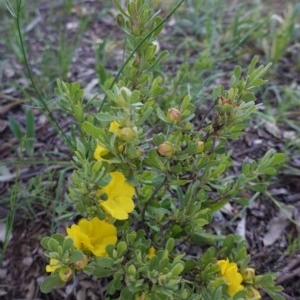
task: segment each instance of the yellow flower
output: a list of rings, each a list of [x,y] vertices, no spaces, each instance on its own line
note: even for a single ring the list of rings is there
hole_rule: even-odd
[[[116,121],[114,121],[110,123],[109,132],[114,133],[118,136],[119,136],[120,132],[120,124]]]
[[[220,268],[220,272],[225,281],[228,286],[228,290],[227,291],[230,296],[234,295],[238,292],[244,289],[244,285],[241,285],[243,279],[241,274],[238,272],[238,268],[236,263],[230,263],[227,258],[226,260],[220,260],[219,259],[218,264]]]
[[[106,246],[111,245],[115,245],[117,241],[117,231],[115,226],[95,217],[90,220],[85,219],[81,219],[77,225],[72,225],[71,228],[67,228],[67,232],[68,236],[73,240],[74,246],[78,249],[85,251],[91,252],[96,256],[106,256]]]
[[[103,157],[110,152],[109,151],[109,150],[105,148],[98,144],[94,152],[94,156],[95,160],[103,160]]]
[[[55,272],[56,270],[61,268],[62,266],[61,262],[59,260],[51,258],[49,263],[50,264],[46,266],[46,272],[51,273]]]
[[[102,202],[100,200],[100,204],[104,210],[117,220],[122,220],[128,219],[128,214],[133,211],[134,207],[134,203],[132,199],[134,192],[134,187],[127,182],[126,181],[125,176],[121,173],[117,171],[110,173],[111,177],[111,181],[99,191],[103,194],[104,192],[107,196],[107,200]]]
[[[148,254],[145,256],[150,259],[155,256],[156,252],[156,250],[152,245],[149,249]]]

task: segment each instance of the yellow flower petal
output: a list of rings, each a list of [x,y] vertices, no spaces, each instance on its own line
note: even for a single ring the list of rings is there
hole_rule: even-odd
[[[109,151],[109,150],[105,148],[98,144],[94,152],[94,156],[95,160],[103,160],[103,157],[110,152]]]
[[[112,237],[107,237],[102,240],[101,244],[95,245],[93,252],[95,255],[96,256],[107,256],[106,249],[107,246],[110,245],[115,245],[117,241],[117,237],[115,236],[110,236]]]
[[[134,203],[132,199],[134,192],[134,187],[124,180],[126,179],[123,174],[117,171],[110,173],[111,177],[111,181],[99,191],[106,194],[108,199],[106,201],[100,202],[101,207],[114,218],[119,220],[123,220],[128,219],[128,214],[133,211],[134,207]]]
[[[220,271],[223,276],[229,263],[228,259],[226,260],[219,260],[218,263],[220,267]]]
[[[238,268],[236,263],[230,262],[232,263],[230,263],[227,258],[226,260],[220,260],[219,259],[218,264],[220,267],[220,272],[225,281],[228,286],[228,290],[227,291],[230,296],[236,295],[235,294],[240,291],[244,289],[244,286],[241,284],[243,280],[242,275],[238,272]]]
[[[149,249],[148,254],[145,256],[150,259],[155,256],[156,252],[156,250],[152,245]]]
[[[61,264],[59,260],[51,258],[49,263],[50,264],[46,266],[46,272],[51,273],[57,270],[57,269],[61,268],[62,265]]]
[[[109,132],[114,133],[117,135],[119,135],[120,129],[120,124],[116,121],[114,121],[110,123]]]
[[[117,241],[117,231],[115,226],[95,217],[92,220],[82,219],[79,221],[78,225],[72,225],[71,228],[67,228],[67,232],[68,236],[72,239],[75,247],[84,251],[92,252],[95,256],[106,256],[106,252],[105,249],[107,245],[115,245]]]

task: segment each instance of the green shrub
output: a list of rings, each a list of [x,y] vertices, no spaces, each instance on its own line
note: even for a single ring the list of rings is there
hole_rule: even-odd
[[[270,66],[257,66],[258,58],[254,57],[246,71],[238,66],[234,68],[228,89],[218,85],[212,92],[213,103],[208,114],[202,116],[199,126],[195,126],[195,102],[188,93],[181,100],[168,94],[167,77],[158,68],[167,55],[167,51],[158,51],[156,40],[163,27],[164,21],[150,9],[148,0],[131,0],[125,9],[115,0],[118,9],[117,22],[126,34],[125,62],[115,79],[101,67],[102,90],[105,94],[104,99],[87,102],[83,99],[83,92],[78,83],[68,83],[58,80],[56,93],[62,108],[73,116],[78,130],[73,160],[74,168],[68,187],[68,199],[83,218],[68,229],[65,237],[57,234],[43,238],[42,245],[46,250],[45,254],[50,260],[46,270],[51,275],[41,284],[41,290],[46,293],[63,286],[78,272],[90,273],[96,278],[107,278],[109,282],[105,290],[105,299],[261,299],[259,289],[264,291],[274,299],[284,299],[277,293],[282,289],[274,285],[274,274],[255,274],[255,270],[248,267],[250,261],[245,244],[238,235],[221,236],[212,234],[209,229],[214,213],[230,201],[246,202],[242,195],[244,190],[265,191],[270,178],[284,162],[284,155],[269,151],[259,161],[245,162],[237,176],[230,173],[232,162],[228,143],[241,137],[256,109],[254,92],[266,81],[262,78]],[[197,255],[192,255],[189,249],[197,246]]]

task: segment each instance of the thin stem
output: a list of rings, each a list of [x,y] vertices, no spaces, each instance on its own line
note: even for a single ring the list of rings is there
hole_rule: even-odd
[[[152,30],[146,35],[131,53],[129,56],[123,64],[117,74],[110,86],[109,89],[111,89],[117,81],[124,69],[138,50],[153,33],[161,26],[172,16],[185,0],[180,0],[182,1],[179,1],[168,15]],[[107,93],[104,97],[103,101],[101,103],[99,108],[99,112],[101,111],[104,104],[107,99]]]

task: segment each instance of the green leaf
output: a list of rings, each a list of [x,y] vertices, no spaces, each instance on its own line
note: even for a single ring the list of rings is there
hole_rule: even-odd
[[[166,168],[165,164],[160,160],[160,158],[157,153],[155,149],[149,151],[148,157],[146,157],[144,161],[145,165],[155,168],[159,170],[164,171]]]
[[[181,262],[177,263],[172,269],[171,272],[173,276],[177,276],[181,274],[184,269],[184,264]]]
[[[215,244],[219,241],[223,241],[224,240],[224,236],[216,235],[204,232],[202,228],[195,228],[194,231],[195,234],[192,237],[192,241],[197,245],[204,246],[211,245],[217,245]]]
[[[177,238],[183,234],[181,233],[184,233],[183,229],[178,225],[176,224],[174,225],[173,225],[171,229],[172,235],[175,238]]]
[[[167,118],[163,112],[160,108],[157,108],[156,110],[158,118],[164,122],[166,123],[170,123],[170,122]]]
[[[117,119],[116,116],[112,116],[112,115],[105,113],[101,113],[101,112],[97,114],[97,120],[98,120],[102,122],[109,122],[113,121]]]
[[[281,165],[285,163],[286,161],[286,155],[283,153],[278,153],[274,154],[274,155],[271,160],[272,162],[272,164],[273,166],[277,165]]]
[[[278,172],[277,171],[275,168],[271,167],[268,167],[262,170],[264,174],[269,175],[274,175]]]
[[[144,111],[142,116],[138,121],[136,124],[137,126],[141,126],[144,122],[148,120],[153,111],[153,107],[149,107],[146,111]]]
[[[254,101],[256,100],[256,96],[253,94],[255,93],[249,92],[245,93],[244,93],[241,98],[243,100],[246,102],[250,101]]]
[[[83,259],[84,257],[83,253],[82,252],[82,251],[75,249],[72,253],[70,257],[69,258],[69,259],[68,263],[74,263],[79,261]]]
[[[117,248],[118,257],[120,257],[124,255],[124,254],[127,250],[127,246],[126,242],[122,241],[118,243]]]
[[[9,126],[13,133],[16,137],[20,143],[22,142],[23,134],[21,130],[20,125],[14,118],[10,117],[8,117],[9,125]]]
[[[213,90],[212,95],[213,100],[215,100],[223,95],[224,91],[224,87],[222,85],[218,85],[220,86],[216,86]]]
[[[183,111],[188,108],[189,105],[191,101],[191,97],[188,95],[186,96],[185,96],[182,102],[180,109],[180,111]]]
[[[169,253],[171,253],[175,245],[175,240],[173,238],[169,238],[166,245],[165,249],[167,249]]]
[[[62,245],[65,239],[65,237],[63,235],[59,234],[55,233],[57,234],[53,234],[51,238],[55,239],[60,245]]]
[[[161,80],[163,79],[159,76],[154,79],[151,87],[149,93],[152,98],[155,98],[160,95],[163,91],[162,86],[161,88],[163,80]]]
[[[48,242],[48,249],[51,251],[56,252],[59,246],[59,242],[56,240],[52,238],[50,238]]]
[[[243,174],[247,177],[250,177],[252,173],[251,170],[250,164],[248,163],[244,163],[242,167]]]
[[[97,268],[101,269],[102,268],[112,268],[113,264],[114,264],[114,260],[112,258],[106,257],[100,257],[96,258],[96,264]]]
[[[110,276],[114,274],[115,272],[115,270],[109,269],[104,268],[104,269],[97,268],[93,273],[94,276],[98,278],[102,278]]]
[[[239,66],[237,66],[235,67],[233,72],[236,79],[239,80],[241,76],[242,70],[243,69]]]
[[[101,129],[97,127],[91,123],[87,121],[85,121],[82,125],[82,130],[86,132],[88,134],[95,138],[99,138],[103,133],[102,129]]]
[[[197,218],[195,221],[195,222],[197,225],[197,227],[202,227],[208,224],[209,223],[208,220],[207,220],[203,218]]]
[[[73,104],[72,107],[74,117],[77,122],[80,123],[82,122],[84,118],[83,113],[82,105],[80,104]]]
[[[257,192],[262,192],[266,191],[268,185],[267,181],[266,183],[258,183],[251,185],[247,186],[252,190],[253,190]]]
[[[185,262],[184,268],[184,272],[186,273],[192,270],[196,265],[196,261],[192,259],[187,259]]]
[[[44,293],[48,293],[52,291],[54,289],[60,288],[64,286],[65,284],[60,278],[58,274],[54,274],[48,277],[41,283],[40,288],[41,292]]]
[[[254,56],[249,66],[247,74],[249,77],[254,70],[257,63],[259,59],[260,58],[256,55],[257,56]]]
[[[73,246],[73,240],[70,238],[65,238],[63,242],[63,250],[64,252],[70,250]]]
[[[265,291],[273,300],[285,300],[285,298],[279,294],[267,289],[263,291]]]
[[[48,237],[43,237],[40,243],[41,243],[42,247],[45,249],[50,250],[48,247],[49,240],[52,238]]]
[[[226,165],[224,164],[219,164],[219,165],[210,175],[210,177],[217,177],[223,173],[226,169]]]
[[[108,75],[105,68],[102,64],[98,63],[97,67],[96,67],[100,83],[103,84],[106,80],[108,77]]]

